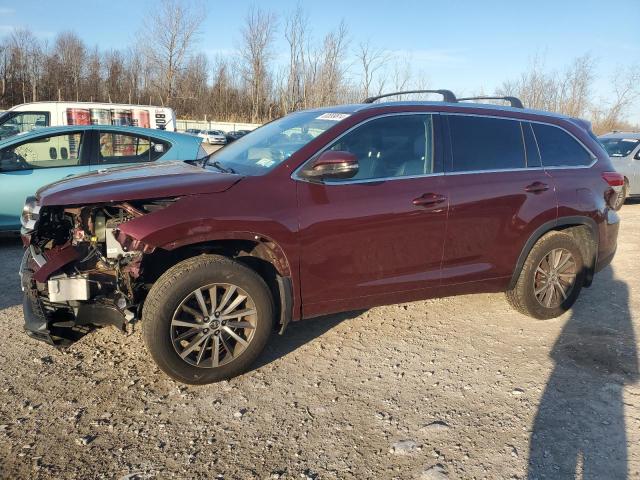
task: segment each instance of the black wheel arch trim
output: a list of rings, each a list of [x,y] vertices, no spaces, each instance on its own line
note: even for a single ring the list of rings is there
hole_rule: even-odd
[[[593,280],[594,268],[597,263],[597,256],[599,240],[599,236],[597,223],[591,217],[581,216],[565,216],[546,222],[541,225],[532,233],[521,251],[509,284],[508,289],[514,288],[524,264],[531,250],[535,244],[543,235],[560,227],[567,227],[583,225],[589,227],[596,246],[594,255],[592,268],[587,273],[585,280],[585,286],[589,286]]]

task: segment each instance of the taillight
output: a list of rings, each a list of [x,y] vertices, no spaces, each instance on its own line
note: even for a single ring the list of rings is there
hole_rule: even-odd
[[[614,190],[619,191],[624,185],[624,176],[617,172],[603,172],[602,177]]]
[[[610,208],[615,208],[618,199],[618,196],[623,194],[622,192],[624,184],[624,176],[617,172],[602,172],[602,178],[606,181],[610,188],[605,193],[605,199]]]

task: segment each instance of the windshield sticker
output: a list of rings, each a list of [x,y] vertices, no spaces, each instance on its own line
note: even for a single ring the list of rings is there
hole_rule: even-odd
[[[271,167],[274,163],[275,165],[275,161],[270,159],[264,158],[256,162],[256,164],[265,167]]]
[[[350,114],[340,113],[325,113],[315,118],[318,120],[323,120],[340,121],[350,116]]]

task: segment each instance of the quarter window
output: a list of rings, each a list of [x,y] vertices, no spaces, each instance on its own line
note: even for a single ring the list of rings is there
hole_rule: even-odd
[[[350,152],[357,157],[359,164],[359,172],[349,180],[360,180],[421,175],[434,173],[433,123],[431,115],[396,115],[375,119],[367,122],[344,136],[331,146],[330,150]]]
[[[5,171],[28,170],[34,169],[77,166],[80,164],[83,133],[74,133],[41,138],[15,146],[8,147],[0,151],[0,170]]]
[[[585,166],[591,164],[592,158],[590,154],[570,135],[560,128],[548,125],[534,123],[533,127],[537,142],[541,155],[543,165],[547,167],[552,166]]]
[[[456,172],[525,168],[526,164],[522,129],[519,121],[473,116],[449,115],[449,122],[453,160],[451,171]]]
[[[154,161],[161,157],[167,149],[167,145],[163,142],[158,141],[145,136],[138,136],[127,134],[108,132],[100,132],[99,139],[99,144],[100,150],[98,163],[105,164],[137,163]]]

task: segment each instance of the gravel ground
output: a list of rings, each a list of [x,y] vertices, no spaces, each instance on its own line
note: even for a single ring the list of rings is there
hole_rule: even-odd
[[[30,339],[22,331],[21,296],[16,272],[22,250],[15,240],[0,240],[0,478],[173,478],[276,479],[355,478],[359,479],[534,478],[640,478],[640,393],[636,330],[640,327],[640,204],[624,206],[619,248],[614,264],[598,275],[591,289],[584,290],[574,310],[555,320],[535,321],[511,311],[501,295],[474,295],[397,305],[295,323],[284,337],[275,336],[253,371],[231,381],[203,387],[182,387],[161,374],[147,356],[138,330],[126,337],[111,327],[97,331],[63,352]]]

